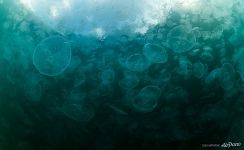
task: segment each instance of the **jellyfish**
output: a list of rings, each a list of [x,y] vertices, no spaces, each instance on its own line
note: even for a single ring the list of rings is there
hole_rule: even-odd
[[[170,81],[171,77],[171,73],[165,69],[163,69],[158,73],[152,73],[154,74],[149,76],[149,80],[151,83],[151,84],[160,86],[161,88],[166,86]]]
[[[218,80],[221,70],[220,68],[215,68],[217,69],[212,70],[207,76],[205,79],[205,83],[209,85],[210,84],[211,84],[215,81],[216,81],[217,78]]]
[[[115,73],[113,69],[105,69],[107,70],[103,70],[101,73],[100,77],[103,83],[104,82],[109,82],[107,83],[113,82],[113,81],[115,77]]]
[[[64,104],[63,108],[62,109],[65,115],[69,118],[79,122],[89,122],[93,117],[95,113],[93,108],[89,105],[85,105],[70,103],[72,104]]]
[[[119,86],[123,89],[129,89],[127,90],[135,88],[139,83],[139,78],[132,72],[128,72],[127,70],[124,74],[124,76],[119,82]]]
[[[69,104],[72,103],[78,103],[83,102],[86,96],[86,93],[82,92],[81,92],[79,88],[73,88],[72,90],[67,93],[65,93],[65,98]]]
[[[71,48],[69,44],[65,39],[60,36],[52,36],[45,39],[38,44],[34,52],[33,57],[33,63],[35,67],[40,73],[41,74],[48,76],[56,76],[62,74],[66,68],[67,68],[70,63],[71,59]]]
[[[136,53],[137,54],[133,54],[128,57],[126,61],[126,66],[129,70],[138,72],[142,72],[149,68],[150,64],[150,63],[146,57],[142,54]]]
[[[206,51],[202,53],[201,53],[200,57],[202,61],[207,62],[212,62],[214,59],[214,57],[210,52]]]
[[[161,94],[161,89],[157,86],[152,85],[148,85],[142,89],[141,90],[138,95],[137,95],[133,98],[132,103],[133,107],[138,111],[143,112],[150,112],[154,110],[158,104],[158,100]]]
[[[194,34],[193,30],[188,27],[184,25],[179,25],[170,30],[167,36],[167,43],[168,47],[174,51],[176,53],[181,53],[186,52],[190,50],[194,47],[196,42],[196,38]]]
[[[234,87],[235,79],[235,71],[232,64],[228,63],[224,63],[221,68],[220,70],[219,79],[220,84],[223,89],[228,90],[232,89]]]
[[[194,63],[192,67],[193,67],[193,74],[196,78],[200,78],[199,79],[203,77],[207,70],[206,64],[205,66],[204,64],[200,62],[195,62],[197,63]]]
[[[233,59],[234,59],[235,64],[237,65],[237,71],[239,74],[243,82],[244,80],[244,58],[243,60],[244,56],[244,47],[243,47],[241,48],[240,48],[236,54],[235,54]]]
[[[76,56],[73,56],[68,67],[66,68],[65,72],[70,73],[71,73],[79,69],[80,66],[82,66],[81,63],[82,63],[80,57]]]
[[[236,33],[231,36],[230,37],[228,40],[231,45],[235,47],[238,47],[243,45],[243,39],[241,35]]]
[[[223,34],[224,29],[222,25],[218,25],[220,26],[217,26],[212,30],[211,35],[211,39],[215,40],[220,39]]]
[[[146,43],[143,49],[143,53],[151,63],[163,63],[167,62],[168,58],[168,56],[167,52],[165,48],[155,44],[152,44],[148,43],[147,45]]]
[[[176,69],[177,73],[181,75],[186,76],[190,75],[192,72],[192,63],[187,58],[183,57],[181,57],[179,61],[179,65]]]
[[[98,86],[98,88],[100,96],[112,96],[114,91],[112,84],[108,81],[106,82],[105,81],[101,82]]]
[[[84,84],[86,80],[86,76],[84,72],[83,68],[77,68],[78,71],[77,72],[74,78],[74,87],[76,88]]]

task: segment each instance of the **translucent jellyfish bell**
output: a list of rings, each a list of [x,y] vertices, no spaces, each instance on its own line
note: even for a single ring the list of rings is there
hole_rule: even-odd
[[[149,68],[150,64],[150,63],[146,57],[142,54],[136,53],[138,54],[134,54],[128,57],[126,61],[126,66],[129,70],[138,72],[142,72]]]
[[[139,92],[139,94],[132,100],[132,104],[134,108],[138,111],[143,112],[149,112],[154,110],[158,104],[158,100],[161,94],[161,90],[158,86],[150,85],[145,87]]]
[[[228,63],[224,63],[221,68],[220,70],[219,79],[220,84],[223,89],[228,90],[232,89],[234,87],[235,79],[235,71],[232,65],[233,64]]]
[[[68,66],[70,64],[71,58],[71,48],[69,44],[65,39],[60,36],[52,36],[50,37],[45,39],[38,44],[34,52],[33,57],[33,63],[36,68],[41,74],[49,76],[56,76],[64,72],[64,71]]]
[[[99,94],[102,96],[112,96],[114,92],[114,90],[112,85],[109,81],[103,82],[105,81],[101,82],[98,86]]]
[[[181,75],[187,76],[191,74],[192,72],[192,64],[190,60],[184,57],[181,57],[179,61],[179,65],[176,69],[177,73]]]
[[[184,25],[179,25],[170,30],[167,36],[167,43],[168,47],[172,49],[175,53],[181,53],[186,52],[192,49],[194,46],[196,42],[196,38],[192,29]]]
[[[155,44],[152,44],[148,43],[147,45],[146,43],[143,49],[143,53],[151,63],[163,63],[167,62],[168,58],[168,56],[167,52],[165,48]]]
[[[207,71],[207,67],[202,63],[201,62],[197,62],[195,63],[194,63],[192,67],[193,67],[193,74],[196,78],[200,78],[199,79],[203,77]]]
[[[115,73],[113,69],[107,69],[102,71],[100,77],[101,75],[100,79],[101,77],[102,82],[113,82],[113,81],[115,77]]]
[[[135,88],[139,83],[140,80],[139,79],[136,75],[135,73],[126,71],[125,73],[124,71],[124,76],[119,82],[119,86],[123,89],[129,89],[127,90]]]
[[[207,76],[205,79],[205,83],[209,85],[213,83],[215,80],[219,78],[221,71],[221,69],[219,68],[215,68],[217,69],[212,70]]]
[[[235,63],[237,66],[237,72],[239,73],[242,80],[243,82],[244,80],[244,58],[243,60],[244,56],[244,47],[240,48],[234,56],[234,58],[233,58]]]

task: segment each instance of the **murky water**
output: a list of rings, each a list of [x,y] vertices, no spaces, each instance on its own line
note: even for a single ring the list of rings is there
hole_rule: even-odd
[[[241,144],[244,140],[243,118],[244,108],[244,26],[244,2],[237,0],[145,0],[138,1],[134,0],[56,0],[52,1],[44,0],[0,0],[0,127],[0,150],[81,150],[127,150],[131,149],[150,150],[195,150],[214,147],[217,149],[227,147],[235,147],[243,149]]]

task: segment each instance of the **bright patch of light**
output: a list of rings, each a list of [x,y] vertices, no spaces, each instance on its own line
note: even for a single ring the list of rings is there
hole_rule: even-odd
[[[62,3],[63,7],[67,9],[71,8],[71,4],[70,0],[62,0]]]
[[[139,0],[141,1],[133,0],[81,0],[83,1],[75,0],[19,0],[23,5],[23,6],[32,11],[35,16],[41,19],[44,23],[46,22],[51,28],[55,29],[62,34],[73,33],[81,34],[94,33],[98,36],[103,36],[105,30],[107,35],[117,31],[129,33],[146,33],[148,29],[161,23],[164,23],[169,13],[177,7],[181,10],[191,10],[194,8],[198,9],[198,4],[199,0]]]
[[[59,16],[58,10],[55,6],[51,6],[50,8],[50,12],[51,16],[55,18]]]
[[[137,33],[145,34],[147,32],[148,28],[149,27],[140,27],[142,28],[138,28],[134,31]]]
[[[104,38],[105,34],[105,31],[101,28],[95,28],[95,32],[96,36],[100,39]]]
[[[35,10],[33,6],[33,0],[20,0],[21,4],[22,3],[24,7],[32,11],[34,11]]]
[[[200,2],[199,0],[179,0],[179,3],[183,8],[188,9],[196,8],[198,6]]]

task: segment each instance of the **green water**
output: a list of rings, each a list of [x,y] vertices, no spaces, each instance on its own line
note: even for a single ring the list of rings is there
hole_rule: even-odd
[[[22,4],[18,1],[0,0],[0,150],[131,150],[181,150],[224,149],[233,148],[242,150],[244,137],[243,119],[244,107],[244,40],[244,29],[243,25],[244,3],[240,0],[217,0],[155,1],[114,1],[110,0],[100,1],[42,1],[38,0],[34,1],[22,0]]]

